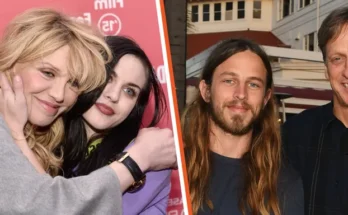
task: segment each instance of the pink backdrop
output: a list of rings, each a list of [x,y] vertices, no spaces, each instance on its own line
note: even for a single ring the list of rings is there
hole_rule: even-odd
[[[157,73],[158,78],[161,82],[167,98],[167,93],[166,72],[164,65],[160,36],[160,30],[163,26],[159,26],[156,7],[156,0],[13,0],[9,1],[0,1],[0,32],[2,32],[7,24],[13,17],[27,9],[35,7],[46,7],[55,8],[70,15],[73,18],[97,26],[104,35],[121,35],[133,38],[145,51],[149,57]],[[173,215],[183,214],[183,210],[179,179],[177,171],[174,171],[172,175],[172,189],[168,205],[168,214]],[[168,111],[158,126],[163,127],[172,128],[172,122]],[[147,109],[147,114],[153,110],[150,105]],[[144,122],[149,121],[145,117]]]

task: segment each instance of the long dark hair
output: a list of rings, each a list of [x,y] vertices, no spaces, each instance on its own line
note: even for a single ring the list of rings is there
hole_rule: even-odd
[[[239,201],[239,208],[243,214],[272,214],[280,215],[277,193],[277,184],[280,165],[281,146],[280,137],[277,108],[273,94],[273,82],[271,65],[265,52],[259,45],[251,41],[242,39],[228,39],[220,43],[210,54],[203,69],[201,79],[211,86],[213,75],[217,67],[229,58],[235,54],[249,50],[260,57],[267,71],[266,80],[266,91],[271,90],[271,97],[267,104],[260,114],[260,118],[253,127],[252,142],[249,151],[243,155],[242,159],[243,173],[243,191],[240,196]],[[211,159],[209,151],[210,131],[211,126],[210,121],[211,114],[209,111],[209,104],[204,101],[200,93],[198,93],[195,100],[185,111],[182,117],[183,138],[185,145],[186,162],[189,182],[189,190],[194,215],[195,215],[205,202],[211,210],[214,206],[208,195],[209,188],[208,183],[211,172]]]
[[[81,175],[85,175],[95,170],[108,164],[116,154],[123,151],[125,147],[129,144],[131,140],[135,138],[142,124],[143,116],[145,109],[149,102],[151,93],[153,93],[154,103],[154,114],[149,124],[143,126],[150,127],[156,125],[163,115],[166,110],[166,104],[164,94],[153,67],[150,61],[143,50],[139,46],[136,42],[128,38],[120,36],[110,36],[105,39],[113,54],[113,60],[106,65],[107,75],[107,81],[108,81],[114,72],[115,66],[124,55],[131,54],[137,57],[144,64],[147,69],[147,81],[145,86],[140,93],[135,106],[128,117],[120,124],[112,128],[105,133],[101,135],[103,139],[99,146],[86,157],[88,146],[94,139],[88,140],[82,115],[94,104],[101,94],[105,87],[107,82],[103,86],[91,92],[80,95],[77,102],[74,106],[64,117],[65,127],[65,138],[63,142],[64,152],[64,161],[62,171],[62,175],[67,178]]]

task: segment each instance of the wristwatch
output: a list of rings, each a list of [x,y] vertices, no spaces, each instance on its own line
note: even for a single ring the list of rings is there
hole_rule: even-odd
[[[130,172],[133,177],[134,181],[132,185],[127,189],[127,192],[133,193],[141,189],[144,185],[146,181],[146,176],[141,170],[135,161],[130,157],[128,152],[122,152],[118,154],[117,154],[115,158],[117,162],[119,162],[125,165],[126,167]]]

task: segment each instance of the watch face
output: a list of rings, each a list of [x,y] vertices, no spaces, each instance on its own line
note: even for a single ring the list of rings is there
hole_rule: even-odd
[[[135,162],[129,155],[128,152],[124,152],[117,154],[115,157],[116,161],[124,164],[130,172],[132,175],[135,181],[128,189],[127,192],[134,193],[132,192],[136,192],[141,189],[144,185],[146,181],[146,176]]]
[[[144,177],[140,180],[136,182],[135,182],[128,188],[127,192],[132,193],[134,193],[140,190],[144,187],[146,180],[146,175],[144,175]]]

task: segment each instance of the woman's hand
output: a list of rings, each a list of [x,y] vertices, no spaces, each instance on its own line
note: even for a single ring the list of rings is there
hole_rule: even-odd
[[[28,117],[27,105],[23,89],[23,84],[21,79],[18,75],[13,78],[13,86],[12,88],[4,72],[0,72],[0,112],[2,116],[6,122],[9,128],[14,139],[25,139],[23,130],[26,123],[27,123]]]
[[[148,128],[144,128],[139,131],[138,135],[135,140],[133,145],[127,150],[130,156],[138,165],[143,172],[160,170],[177,167],[177,162],[175,146],[174,140],[173,133],[170,129]],[[115,172],[119,179],[121,190],[123,192],[127,190],[130,185],[134,182],[134,178],[124,164],[123,164],[116,161],[110,164],[110,166]]]
[[[154,170],[154,171],[159,170],[170,168],[177,168],[177,160],[174,140],[173,133],[170,129],[150,128],[145,128],[140,130],[134,144],[128,151],[131,157],[136,161],[138,165],[143,171]]]
[[[12,136],[16,143],[24,154],[39,173],[46,173],[41,164],[37,159],[35,155],[31,149],[28,145],[24,133],[24,127],[28,120],[28,116],[27,105],[26,100],[24,94],[22,81],[19,76],[15,76],[13,82],[13,90],[4,72],[0,72],[0,112],[9,128],[11,132]]]

